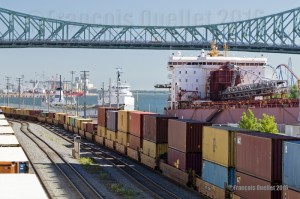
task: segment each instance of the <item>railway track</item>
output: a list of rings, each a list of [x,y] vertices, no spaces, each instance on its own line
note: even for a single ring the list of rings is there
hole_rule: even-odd
[[[9,120],[13,122],[20,123],[21,125],[21,129],[20,129],[28,138],[34,142],[41,151],[43,151],[52,163],[66,179],[80,198],[87,199],[101,199],[106,198],[100,194],[97,190],[93,188],[83,176],[70,164],[52,147],[43,140],[36,135],[30,130],[29,123],[27,122],[16,120]]]
[[[104,159],[111,164],[120,171],[127,177],[137,186],[143,191],[147,193],[154,198],[166,198],[179,199],[183,197],[181,197],[163,187],[130,165],[118,158],[112,155],[98,147],[91,146],[90,144],[82,142],[81,144],[81,148],[91,153],[93,156]],[[68,142],[73,144],[73,135],[58,127],[38,122],[33,122],[38,125],[39,125],[58,136]],[[11,120],[16,121],[22,123],[22,120]],[[27,125],[27,129],[30,133],[30,129]]]
[[[137,170],[133,167],[120,159],[110,154],[105,151],[85,143],[81,142],[81,148],[84,149],[89,152],[95,156],[106,160],[117,168],[130,179],[142,190],[150,195],[155,198],[166,198],[179,199],[183,197],[181,197],[163,187],[142,173]],[[45,124],[38,124],[70,143],[73,143],[73,137],[69,135],[67,135],[65,130],[60,128]]]

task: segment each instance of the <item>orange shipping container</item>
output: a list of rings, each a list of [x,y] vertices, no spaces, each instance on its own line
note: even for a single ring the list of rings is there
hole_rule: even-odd
[[[130,112],[130,117],[129,130],[130,134],[134,135],[138,137],[143,138],[143,127],[144,119],[143,121],[144,115],[156,114],[154,113],[148,112],[134,111],[132,112]]]

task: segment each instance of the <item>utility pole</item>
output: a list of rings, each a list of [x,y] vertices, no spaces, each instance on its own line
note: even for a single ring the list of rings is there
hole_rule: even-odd
[[[6,96],[7,98],[6,99],[6,103],[8,107],[9,105],[9,101],[8,92],[10,83],[9,82],[11,78],[11,77],[6,76],[5,78],[7,83],[6,86],[7,91],[6,94],[7,94]]]
[[[21,82],[22,78],[16,78],[16,79],[18,83],[18,91],[19,105],[19,110],[21,107]]]
[[[67,100],[68,94],[67,96],[68,88],[68,83],[69,85],[70,81],[64,81],[66,88],[66,92],[65,90],[66,95],[65,95],[66,109],[66,114],[67,112],[67,108],[68,110],[67,104],[68,106]]]
[[[79,71],[83,73],[84,87],[84,118],[86,118],[86,97],[87,87],[86,82],[89,71]]]
[[[102,82],[102,105],[104,108],[104,82]]]
[[[111,107],[111,78],[109,78],[109,107]]]
[[[70,91],[71,95],[73,94],[73,77],[76,72],[77,71],[70,71],[71,75],[71,93]],[[75,104],[78,108],[78,96],[76,96],[76,104]],[[74,105],[75,114],[76,112],[75,106]],[[72,101],[74,99],[73,96],[72,97]]]
[[[70,71],[72,77],[71,80],[71,94],[73,90],[73,77],[76,72],[77,71]]]

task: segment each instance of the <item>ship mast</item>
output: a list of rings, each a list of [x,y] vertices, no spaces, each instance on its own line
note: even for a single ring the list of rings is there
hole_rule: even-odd
[[[119,85],[120,81],[121,69],[123,68],[120,67],[118,68],[117,69],[117,108],[119,108]]]

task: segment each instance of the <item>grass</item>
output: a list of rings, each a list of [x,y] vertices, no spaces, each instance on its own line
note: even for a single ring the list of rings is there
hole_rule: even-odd
[[[110,187],[111,191],[122,197],[126,199],[129,199],[136,198],[136,194],[133,190],[126,188],[125,189],[122,185],[115,183],[111,184]]]
[[[109,189],[114,193],[119,196],[126,199],[131,199],[138,198],[138,196],[139,194],[130,189],[126,188],[119,184],[114,181],[109,174],[102,170],[101,169],[98,165],[94,164],[94,160],[88,157],[81,157],[79,160],[83,167],[88,172],[92,174],[97,178],[102,181],[106,181],[105,186]]]
[[[86,166],[90,166],[94,163],[92,159],[87,157],[81,157],[79,161],[80,163]]]
[[[63,145],[63,143],[57,138],[55,138],[51,136],[46,133],[43,133],[42,136],[43,136],[54,142],[59,143],[57,144]]]

